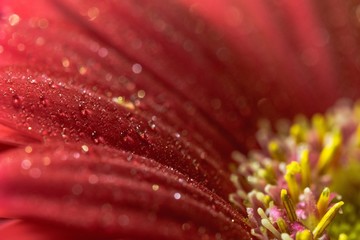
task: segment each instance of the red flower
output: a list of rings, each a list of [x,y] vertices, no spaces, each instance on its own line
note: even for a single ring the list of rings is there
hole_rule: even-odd
[[[256,146],[254,134],[257,120],[263,117],[273,120],[283,117],[291,117],[296,113],[309,114],[326,109],[340,97],[357,98],[359,91],[356,87],[359,63],[358,7],[356,2],[334,0],[316,3],[311,1],[295,2],[291,1],[191,0],[164,1],[160,0],[78,1],[5,1],[0,2],[0,108],[0,150],[0,217],[4,219],[0,229],[0,236],[5,239],[140,239],[250,239],[250,230],[244,219],[245,214],[228,203],[228,195],[235,190],[230,180],[230,153],[235,150],[245,151]]]

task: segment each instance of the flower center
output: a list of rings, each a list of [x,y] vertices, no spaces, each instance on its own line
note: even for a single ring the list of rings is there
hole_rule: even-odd
[[[341,102],[331,109],[325,115],[315,114],[310,121],[302,116],[298,116],[292,125],[283,121],[279,123],[278,130],[276,134],[271,130],[270,124],[266,122],[261,122],[257,137],[262,150],[253,151],[246,157],[237,152],[233,152],[233,157],[238,163],[231,178],[238,191],[229,195],[230,201],[246,214],[248,223],[252,229],[252,235],[259,239],[309,240],[314,239],[356,239],[360,234],[360,204],[360,134],[360,103],[353,106],[346,102]]]

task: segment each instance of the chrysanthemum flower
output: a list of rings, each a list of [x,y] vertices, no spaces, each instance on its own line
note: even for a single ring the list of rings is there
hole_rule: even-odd
[[[356,201],[348,200],[350,175],[354,177],[351,157],[356,155],[356,114],[349,114],[343,124],[330,118],[314,117],[314,124],[295,121],[295,125],[275,136],[262,125],[258,139],[263,151],[245,160],[236,168],[231,157],[235,151],[243,153],[258,147],[256,134],[258,121],[265,118],[272,126],[280,117],[289,119],[299,113],[309,116],[317,112],[323,113],[341,97],[357,99],[360,92],[357,87],[359,63],[359,2],[337,0],[321,1],[172,0],[123,0],[119,1],[73,0],[46,0],[26,1],[1,0],[0,8],[0,238],[13,240],[72,239],[205,239],[304,238],[351,235],[342,219],[351,218],[350,225],[357,222],[356,215],[350,213],[357,209]],[[344,217],[335,216],[342,208]],[[328,226],[333,217],[336,225]]]

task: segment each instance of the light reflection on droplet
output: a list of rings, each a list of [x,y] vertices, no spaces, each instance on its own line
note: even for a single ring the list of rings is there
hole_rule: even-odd
[[[31,146],[26,146],[24,150],[25,150],[26,153],[31,153],[33,149],[32,148]]]
[[[90,184],[94,184],[98,183],[99,179],[100,178],[96,175],[94,174],[92,174],[88,177],[88,181]]]
[[[79,152],[75,152],[74,154],[73,152],[73,156],[75,159],[79,159],[80,157],[80,153]]]
[[[4,49],[2,45],[0,45],[0,54],[4,52]]]
[[[154,191],[158,191],[160,187],[158,186],[160,185],[154,184],[152,186],[152,190]]]
[[[87,71],[87,68],[85,66],[81,66],[81,68],[80,66],[78,70],[81,75],[85,75]]]
[[[68,58],[64,58],[63,57],[62,62],[63,67],[68,68],[70,66],[70,62]]]
[[[134,64],[132,66],[132,71],[136,74],[140,74],[142,71],[142,66],[138,63]]]
[[[140,98],[144,98],[146,94],[147,93],[143,90],[139,90],[137,93],[137,96]]]
[[[89,151],[89,147],[86,145],[82,145],[81,147],[84,152],[88,152]]]
[[[16,14],[11,14],[8,19],[10,25],[13,26],[17,25],[20,21],[21,20],[19,16]]]
[[[98,16],[100,12],[98,8],[96,7],[93,7],[89,8],[87,12],[87,16],[88,16],[90,21],[91,21],[95,20]]]
[[[181,194],[177,192],[175,193],[173,194],[175,195],[173,195],[176,200],[179,200],[181,198]]]
[[[31,167],[32,163],[30,160],[26,159],[24,159],[21,163],[21,167],[26,170],[27,170]]]

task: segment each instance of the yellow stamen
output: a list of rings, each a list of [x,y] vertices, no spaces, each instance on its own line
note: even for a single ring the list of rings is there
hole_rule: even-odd
[[[258,208],[257,211],[257,212],[262,219],[267,219],[267,217],[263,209],[262,208]]]
[[[273,167],[271,164],[265,164],[265,168],[259,169],[257,173],[259,176],[267,181],[267,183],[272,184],[276,184],[276,176],[274,172]]]
[[[298,162],[292,161],[294,162],[292,162],[286,166],[286,173],[284,177],[288,185],[290,195],[295,203],[298,202],[298,199],[300,191],[298,183],[296,180],[295,175],[296,174],[301,172],[301,170],[300,166]]]
[[[323,143],[324,137],[326,133],[327,128],[325,118],[320,114],[315,114],[312,119],[312,124],[318,135],[320,143]]]
[[[339,210],[344,203],[345,202],[341,201],[332,206],[326,213],[322,218],[318,224],[313,231],[313,238],[316,239],[320,237],[323,233],[327,227],[331,222],[332,221]]]
[[[328,206],[330,193],[330,190],[327,186],[322,192],[318,200],[317,204],[317,208],[319,213],[319,217],[323,217],[326,212]]]
[[[293,239],[290,235],[286,233],[282,233],[281,236],[281,240],[293,240]]]
[[[281,232],[284,233],[288,232],[287,225],[284,219],[280,217],[281,218],[278,218],[276,222]]]
[[[301,171],[302,187],[303,189],[310,186],[311,178],[311,173],[309,159],[309,151],[308,149],[304,149],[300,154],[300,165]]]
[[[265,195],[263,199],[263,202],[266,208],[268,208],[270,204],[270,203],[272,200],[272,199],[269,195]]]
[[[360,148],[360,124],[359,124],[356,131],[355,136],[355,141],[356,147]]]
[[[297,220],[297,218],[295,210],[294,205],[286,190],[284,189],[282,189],[281,192],[281,199],[284,206],[287,214],[291,222],[293,222]]]
[[[270,143],[268,145],[268,150],[272,158],[281,162],[285,161],[285,155],[283,151],[278,143],[279,142],[274,141],[270,141]]]
[[[290,130],[290,134],[297,144],[298,144],[304,141],[305,137],[303,136],[305,136],[305,132],[300,125],[301,124],[295,124],[291,126]]]
[[[279,239],[281,238],[281,235],[279,231],[275,229],[275,228],[271,223],[269,219],[261,219],[261,224],[268,230],[272,233]]]
[[[348,240],[348,236],[346,234],[342,233],[339,235],[339,236],[338,240]]]
[[[340,132],[339,131],[330,136],[329,142],[325,145],[325,146],[321,152],[317,166],[319,173],[323,173],[324,170],[328,167],[330,163],[335,161],[339,155],[340,147],[342,143],[342,137]]]
[[[307,229],[304,230],[299,232],[297,232],[296,236],[296,240],[311,240],[313,239],[312,236],[311,232]]]

